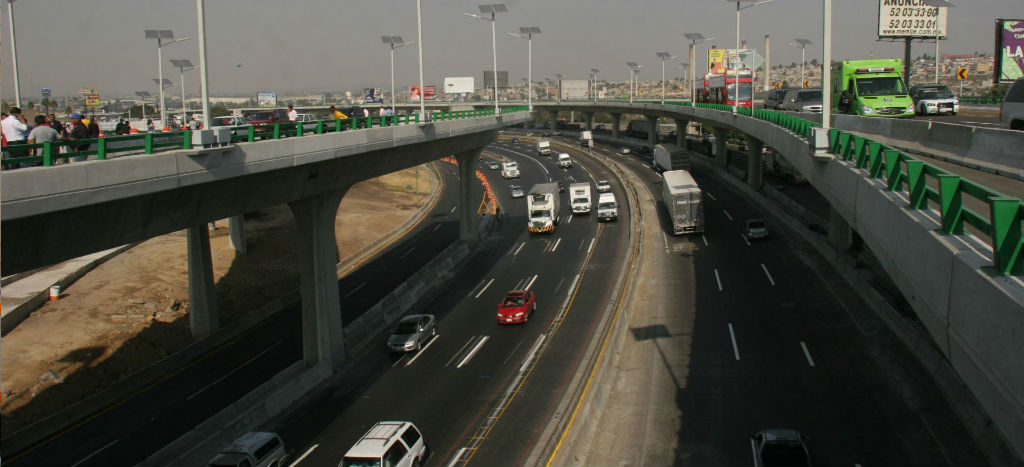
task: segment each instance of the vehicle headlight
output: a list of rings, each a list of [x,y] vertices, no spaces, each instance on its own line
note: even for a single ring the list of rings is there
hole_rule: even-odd
[[[519,313],[516,313],[515,317],[521,317],[526,313],[522,312],[517,312]]]
[[[906,111],[909,112],[914,112],[914,108],[913,105],[910,105],[906,107]]]
[[[862,112],[865,114],[872,114],[874,113],[874,109],[869,106],[865,105],[863,105],[862,108]]]

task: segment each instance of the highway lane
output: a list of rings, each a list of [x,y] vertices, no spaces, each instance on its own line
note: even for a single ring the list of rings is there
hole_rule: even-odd
[[[41,444],[19,453],[3,453],[7,464],[16,465],[133,465],[235,401],[291,364],[301,359],[300,310],[296,304],[248,332],[125,400]],[[379,300],[457,238],[457,223],[451,209],[457,198],[457,180],[454,168],[445,163],[437,163],[446,184],[431,216],[405,238],[385,251],[378,257],[339,281],[343,302],[343,322],[349,322]],[[124,345],[124,351],[130,351],[131,345]]]
[[[673,367],[682,382],[675,389],[680,427],[674,457],[679,464],[751,465],[750,434],[771,427],[792,427],[811,437],[809,446],[816,465],[946,465],[985,464],[985,460],[926,372],[889,331],[812,250],[780,228],[778,220],[760,210],[704,170],[693,171],[705,192],[706,233],[702,236],[666,238],[667,254],[677,257],[676,273],[690,270],[696,282],[677,284],[694,301],[682,303],[679,312],[691,317],[692,329],[672,330],[672,334],[690,333],[693,342],[679,367]],[[767,219],[773,237],[765,241],[748,242],[740,235],[743,221],[754,216]],[[611,156],[624,160],[645,179],[656,198],[661,198],[657,175],[633,157]],[[817,264],[812,270],[801,259]]]
[[[567,376],[577,361],[564,355],[577,355],[586,338],[551,327],[572,292],[576,274],[584,275],[582,267],[589,256],[586,276],[593,276],[597,290],[606,291],[615,265],[621,263],[621,248],[605,248],[617,235],[599,233],[608,228],[597,224],[595,216],[570,216],[566,196],[561,196],[561,221],[553,235],[529,235],[526,231],[525,199],[510,200],[507,185],[518,184],[527,189],[535,183],[571,176],[577,180],[588,176],[578,166],[566,171],[556,168],[550,158],[532,158],[529,146],[501,144],[487,148],[487,154],[518,160],[522,174],[520,180],[502,180],[496,172],[484,168],[505,212],[501,226],[457,277],[450,280],[440,293],[423,302],[415,312],[431,312],[439,316],[440,336],[418,355],[388,358],[383,348],[366,356],[365,375],[344,378],[351,383],[336,389],[287,415],[275,428],[300,454],[315,447],[299,465],[334,465],[374,421],[390,419],[412,420],[420,427],[433,452],[428,465],[466,464],[491,465],[496,454],[507,464],[507,457],[500,457],[509,443],[522,453],[532,447],[532,431],[544,427],[546,406],[530,404],[527,408],[532,427],[512,436],[485,436],[492,429],[516,425],[491,417],[496,408],[508,406],[509,389],[524,380],[545,387],[539,393],[549,402],[560,397],[560,381],[529,377],[532,359],[570,366],[562,370]],[[538,295],[538,311],[527,324],[510,326],[496,324],[496,305],[506,291],[527,286]],[[565,311],[565,323],[577,318],[594,320],[601,310],[597,306],[578,306]],[[522,411],[497,410],[504,417]],[[595,270],[592,265],[599,262],[603,266]]]

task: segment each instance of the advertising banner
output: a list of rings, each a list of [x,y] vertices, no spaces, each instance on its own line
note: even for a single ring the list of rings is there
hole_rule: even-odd
[[[277,107],[277,99],[276,92],[258,92],[257,97],[257,107]]]
[[[363,104],[383,104],[383,93],[381,88],[363,88]]]
[[[945,38],[947,31],[947,7],[936,7],[928,6],[925,0],[879,0],[878,38],[903,38],[908,37],[923,38],[940,36]]]
[[[444,81],[444,92],[449,94],[470,93],[474,92],[474,77],[446,77]]]
[[[574,80],[562,79],[559,86],[561,93],[561,98],[564,99],[585,98],[590,97],[589,94],[590,80]]]
[[[1024,76],[1024,19],[997,19],[996,24],[996,35],[997,49],[994,54],[996,61],[994,70],[993,83],[1008,83]]]
[[[708,73],[721,74],[725,72],[725,63],[728,50],[726,49],[708,49]]]
[[[497,87],[500,89],[505,89],[509,87],[508,82],[508,71],[503,71],[499,70],[497,73]],[[494,72],[491,70],[485,70],[483,76],[484,88],[494,88]]]
[[[412,102],[419,102],[421,97],[427,101],[432,101],[436,99],[436,91],[435,86],[429,85],[424,85],[422,93],[418,85],[409,86],[409,100]]]

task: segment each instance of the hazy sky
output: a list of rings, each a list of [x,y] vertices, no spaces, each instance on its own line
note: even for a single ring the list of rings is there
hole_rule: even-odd
[[[211,95],[252,94],[258,91],[303,92],[356,90],[363,87],[389,87],[388,50],[379,35],[400,35],[407,41],[416,41],[416,0],[206,0],[207,47]],[[686,61],[687,47],[683,32],[699,32],[718,39],[698,46],[698,64],[704,68],[709,44],[731,49],[735,44],[735,3],[719,0],[505,0],[510,12],[498,15],[498,64],[516,84],[527,74],[527,41],[505,35],[521,26],[539,26],[543,32],[533,40],[534,80],[561,74],[584,80],[590,68],[601,68],[600,79],[625,80],[628,75],[626,61],[642,63],[641,80],[660,79],[660,62],[655,53],[663,50],[682,57],[669,63]],[[14,4],[22,99],[38,101],[41,87],[51,87],[55,96],[69,95],[82,86],[96,86],[102,96],[132,96],[136,90],[156,91],[156,41],[144,39],[144,28],[172,29],[176,37],[188,36],[193,39],[164,47],[164,77],[179,82],[178,70],[170,66],[170,59],[185,58],[198,64],[196,3],[190,0],[18,0]],[[477,12],[478,0],[422,0],[425,84],[441,85],[445,76],[474,76],[479,88],[483,70],[492,68],[490,22],[463,16],[463,12]],[[785,46],[796,37],[811,39],[806,59],[821,58],[822,0],[776,0],[771,4],[745,9],[742,14],[742,37],[762,53],[764,34],[772,35],[772,64],[799,62],[800,49]],[[941,53],[993,52],[994,18],[1024,18],[1024,0],[951,0],[949,40],[942,41]],[[833,58],[902,57],[902,43],[876,41],[878,0],[834,0]],[[14,100],[7,0],[3,0],[1,97]],[[396,89],[415,83],[417,68],[416,45],[396,50]],[[199,73],[185,73],[188,94],[198,94]],[[933,53],[934,44],[915,42],[913,54]],[[669,64],[666,73],[681,75],[681,70]],[[176,86],[167,92],[181,93]]]

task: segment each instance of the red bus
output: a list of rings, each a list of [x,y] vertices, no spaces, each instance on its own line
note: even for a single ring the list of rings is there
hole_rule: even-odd
[[[738,106],[752,108],[753,102],[753,72],[747,68],[739,70],[728,70],[726,74],[707,74],[704,78],[704,88],[698,92],[698,102],[731,105],[736,105],[736,92],[737,73],[739,84],[739,95]]]

